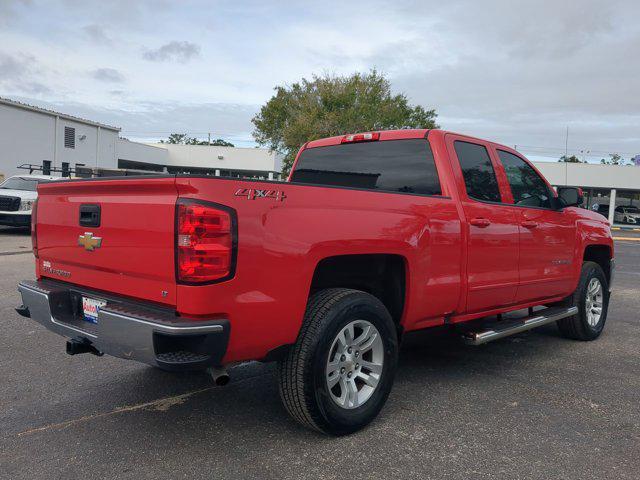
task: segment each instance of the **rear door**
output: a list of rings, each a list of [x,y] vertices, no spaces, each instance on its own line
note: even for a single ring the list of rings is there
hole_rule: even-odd
[[[503,168],[511,193],[512,201],[516,211],[520,243],[519,267],[520,278],[516,301],[522,303],[569,293],[573,290],[575,266],[573,262],[575,256],[576,230],[575,217],[566,209],[554,210],[552,189],[536,170],[516,152],[496,146],[496,151],[499,162],[499,168]]]
[[[457,180],[463,210],[466,218],[467,238],[467,269],[468,287],[466,311],[471,313],[504,306],[514,302],[519,278],[518,267],[518,227],[513,209],[503,203],[503,196],[496,173],[496,168],[490,154],[490,145],[480,140],[449,134],[446,141],[450,156],[458,161],[452,163]]]
[[[37,227],[38,271],[40,275],[86,287],[167,304],[175,305],[176,289],[175,285],[174,238],[175,209],[177,194],[174,177],[147,178],[127,177],[120,179],[57,182],[40,185],[37,212]]]

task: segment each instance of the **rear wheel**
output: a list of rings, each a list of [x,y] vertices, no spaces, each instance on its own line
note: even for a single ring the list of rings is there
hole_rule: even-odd
[[[293,418],[304,425],[328,434],[343,435],[359,430],[376,417],[386,401],[394,379],[398,352],[397,332],[392,319],[384,305],[375,297],[361,291],[335,288],[320,291],[310,298],[301,330],[297,341],[284,360],[279,363],[280,392],[284,405]]]
[[[583,262],[580,278],[576,292],[565,300],[564,304],[568,306],[572,305],[578,307],[578,313],[572,317],[566,318],[557,322],[561,334],[568,338],[587,341],[597,339],[604,328],[607,316],[609,299],[608,282],[602,269],[596,262]]]

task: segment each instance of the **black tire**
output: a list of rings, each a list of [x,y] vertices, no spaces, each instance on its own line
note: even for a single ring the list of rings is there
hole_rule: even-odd
[[[587,261],[583,263],[579,283],[574,293],[561,303],[566,306],[574,306],[578,307],[578,314],[558,321],[557,324],[560,332],[564,337],[577,340],[588,341],[594,340],[599,337],[603,330],[606,322],[610,294],[606,277],[600,265],[594,262]],[[591,326],[587,320],[586,302],[587,290],[589,284],[593,278],[597,278],[601,283],[603,290],[602,313],[598,322],[595,326]]]
[[[285,358],[279,362],[278,370],[280,395],[287,410],[294,419],[305,426],[329,435],[345,435],[361,429],[374,419],[385,404],[393,383],[397,366],[398,342],[396,327],[389,313],[380,300],[370,294],[356,290],[340,288],[332,288],[319,291],[310,297],[298,339]],[[325,376],[326,364],[333,341],[341,330],[354,320],[366,320],[376,327],[383,342],[384,360],[378,384],[368,400],[358,407],[351,409],[342,408],[332,400]]]

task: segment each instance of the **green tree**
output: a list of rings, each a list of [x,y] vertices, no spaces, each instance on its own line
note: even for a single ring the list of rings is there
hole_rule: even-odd
[[[283,175],[288,173],[299,149],[305,142],[324,137],[359,132],[397,128],[438,128],[435,109],[427,110],[420,106],[411,106],[404,94],[392,95],[390,82],[375,69],[366,74],[356,73],[349,76],[313,76],[311,80],[304,79],[291,85],[274,87],[275,93],[252,120],[255,127],[253,135],[257,143],[284,155],[283,164]]]
[[[573,163],[582,163],[582,162],[579,158],[574,155],[569,156],[565,155],[562,155],[558,161],[558,162]]]
[[[173,133],[169,135],[168,140],[160,140],[160,143],[174,144],[193,145],[207,145],[216,146],[233,147],[235,145],[220,138],[213,140],[210,142],[207,140],[200,140],[194,137],[190,137],[186,134],[182,133]]]
[[[612,153],[614,154],[609,154],[610,159],[601,159],[601,164],[614,165],[626,165],[626,164],[625,160],[621,157],[621,155],[617,153]]]
[[[187,140],[189,140],[189,138],[187,134],[183,133],[182,134],[178,133],[174,133],[170,134],[167,140],[160,140],[160,143],[177,144],[186,144]]]

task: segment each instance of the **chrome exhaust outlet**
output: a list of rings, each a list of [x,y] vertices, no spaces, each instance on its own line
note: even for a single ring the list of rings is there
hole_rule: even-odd
[[[211,367],[207,368],[207,372],[212,378],[216,386],[224,386],[228,384],[230,380],[230,377],[227,371],[224,367]]]

